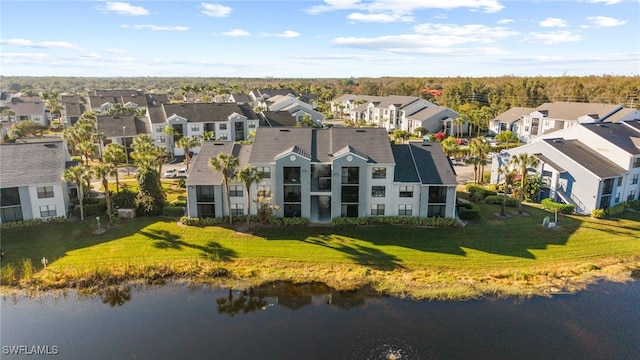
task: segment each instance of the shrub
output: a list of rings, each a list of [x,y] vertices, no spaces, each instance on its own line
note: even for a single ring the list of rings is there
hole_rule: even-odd
[[[472,203],[460,202],[457,204],[458,216],[463,220],[476,220],[480,218],[480,210],[478,206]]]
[[[468,184],[467,183],[466,188],[469,193],[469,200],[473,201],[474,202],[482,201],[486,196],[497,195],[497,193],[495,190],[491,190],[478,185],[472,184]]]
[[[175,206],[185,207],[187,206],[187,202],[186,201],[180,200],[179,199],[171,202],[170,205]]]
[[[564,214],[570,214],[574,212],[575,208],[576,207],[572,204],[566,204],[558,203],[554,201],[550,198],[546,198],[541,201],[541,203],[542,207],[546,209],[551,210],[557,211]]]
[[[608,216],[616,216],[624,212],[624,210],[629,206],[625,203],[622,203],[605,209],[605,214]]]
[[[488,204],[496,204],[501,205],[503,200],[503,196],[501,195],[491,195],[486,197],[485,198],[485,202]],[[517,201],[515,198],[507,197],[506,200],[506,206],[510,207],[514,207],[517,206]]]
[[[453,218],[445,218],[437,217],[421,218],[406,216],[373,216],[369,217],[362,217],[358,218],[344,217],[336,218],[332,219],[332,224],[336,226],[356,226],[378,224],[400,225],[423,226],[438,227],[453,226],[457,226],[458,224],[457,220]]]
[[[126,189],[125,189],[115,194],[111,197],[112,203],[112,208],[136,208],[136,203],[135,201],[136,197],[136,193]]]
[[[201,227],[208,226],[217,226],[228,222],[228,218],[198,218],[192,217],[184,216],[180,218],[180,222],[185,225],[190,226],[197,226]]]
[[[598,219],[600,219],[604,217],[605,216],[605,212],[604,209],[595,209],[591,211],[591,217]]]
[[[56,218],[40,219],[33,219],[29,220],[8,222],[0,224],[0,230],[6,230],[10,229],[27,227],[36,226],[44,224],[48,224],[65,223],[69,220],[65,217],[54,217]]]
[[[180,217],[184,215],[184,208],[180,206],[164,206],[162,212],[163,216],[176,217]]]
[[[102,202],[99,203],[91,204],[83,206],[84,214],[85,218],[87,216],[92,216],[96,215],[103,214],[106,212],[106,203]],[[74,216],[80,216],[80,208],[78,207],[79,208],[74,208],[73,212],[72,212]]]

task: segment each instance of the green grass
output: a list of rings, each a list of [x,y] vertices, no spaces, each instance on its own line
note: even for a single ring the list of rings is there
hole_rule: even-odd
[[[78,278],[98,274],[100,279],[108,277],[105,272],[120,274],[124,278],[145,276],[154,271],[203,279],[223,268],[228,282],[242,281],[252,284],[275,280],[321,281],[338,288],[348,288],[369,283],[381,290],[396,294],[405,294],[420,298],[457,299],[489,294],[520,296],[578,289],[597,278],[628,279],[628,270],[640,268],[640,214],[627,212],[618,220],[598,220],[585,217],[561,216],[559,229],[541,227],[542,218],[552,214],[533,207],[525,207],[530,216],[512,215],[508,220],[496,217],[499,205],[481,205],[482,219],[460,228],[419,228],[398,226],[257,228],[250,234],[223,227],[187,227],[159,218],[139,218],[111,227],[104,234],[94,235],[95,221],[42,226],[2,232],[2,249],[7,254],[1,265],[9,267],[6,273],[20,273],[26,258],[34,265],[31,280],[18,283],[23,286],[72,286]],[[42,272],[41,257],[49,259],[48,269]]]

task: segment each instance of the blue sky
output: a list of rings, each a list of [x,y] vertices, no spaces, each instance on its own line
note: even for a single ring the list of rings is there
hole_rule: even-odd
[[[62,76],[180,76],[225,77],[292,77],[296,78],[411,76],[419,77],[468,76],[485,76],[640,75],[640,0],[426,0],[222,1],[46,1],[2,0],[0,7],[0,75]]]

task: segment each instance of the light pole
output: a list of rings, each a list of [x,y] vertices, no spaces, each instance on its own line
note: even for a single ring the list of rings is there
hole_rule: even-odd
[[[129,168],[128,157],[128,153],[125,135],[126,127],[127,126],[123,126],[122,128],[123,136],[123,143],[125,151],[126,167],[128,176],[130,175]]]

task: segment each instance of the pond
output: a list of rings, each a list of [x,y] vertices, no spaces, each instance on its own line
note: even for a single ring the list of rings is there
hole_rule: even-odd
[[[428,302],[386,297],[366,288],[353,291],[336,291],[318,283],[304,284],[275,283],[243,290],[231,290],[181,284],[158,286],[130,286],[112,288],[98,296],[88,297],[69,291],[63,295],[42,297],[35,299],[8,296],[3,298],[1,309],[1,359],[25,358],[102,359],[448,359],[632,359],[640,355],[640,281],[630,283],[601,283],[577,294],[521,300],[488,298],[463,302]]]

